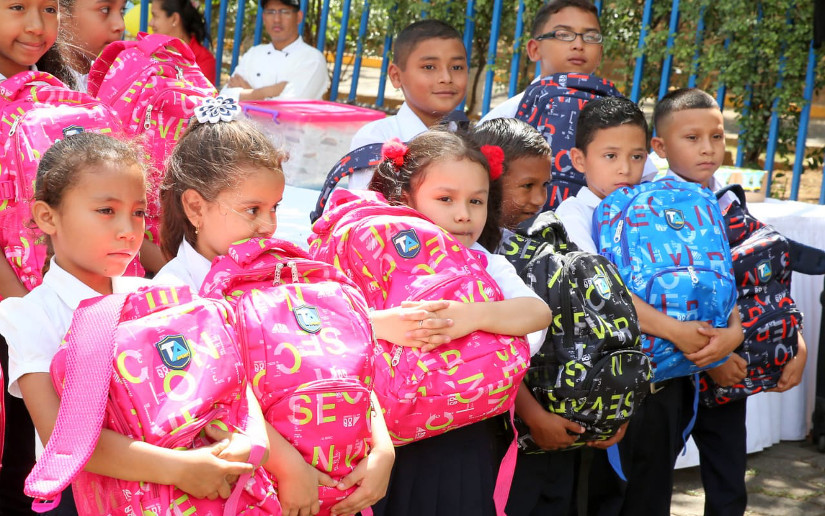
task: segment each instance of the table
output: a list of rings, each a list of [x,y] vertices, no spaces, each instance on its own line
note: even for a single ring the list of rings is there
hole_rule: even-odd
[[[809,276],[793,273],[791,294],[804,314],[803,335],[808,347],[808,358],[801,385],[784,393],[760,393],[748,398],[747,415],[747,453],[758,452],[782,440],[804,440],[810,429],[815,397],[816,368],[822,308],[819,298],[823,288],[823,276]],[[787,237],[814,247],[825,248],[825,206],[789,201],[768,199],[764,202],[748,204],[750,212],[763,222],[770,224]],[[694,466],[698,464],[698,451],[691,439],[686,446],[685,454],[680,456],[677,462],[677,468]]]

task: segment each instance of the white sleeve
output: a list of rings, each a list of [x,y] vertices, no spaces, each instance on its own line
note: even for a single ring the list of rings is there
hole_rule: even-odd
[[[248,70],[248,64],[250,59],[249,55],[254,49],[254,47],[246,52],[241,56],[237,65],[230,77],[233,76],[238,75],[248,81],[249,81]],[[225,83],[219,93],[222,96],[232,98],[239,102],[240,94],[243,88],[237,87],[230,87]]]
[[[520,297],[532,297],[543,301],[518,275],[513,265],[503,256],[499,255],[487,254],[488,264],[487,271],[499,286],[505,299],[512,299]],[[536,354],[540,349],[545,339],[546,334],[548,330],[546,328],[526,335],[526,338],[529,344],[531,356]]]
[[[509,98],[488,112],[478,123],[482,123],[492,119],[503,118],[515,118],[518,110],[518,107],[524,95],[524,91],[510,98]]]
[[[320,53],[312,59],[307,59],[307,62],[301,63],[300,72],[289,78],[287,84],[278,99],[309,99],[320,100],[327,89],[329,85],[329,77],[325,59]]]
[[[11,395],[22,398],[18,383],[19,378],[26,374],[33,373],[48,373],[54,355],[62,340],[64,335],[59,335],[45,312],[23,298],[9,298],[0,303],[0,332],[6,340],[9,350],[8,390]]]
[[[595,254],[599,254],[591,233],[592,227],[592,211],[572,197],[565,200],[554,212],[562,222],[570,240],[578,246],[580,250]]]

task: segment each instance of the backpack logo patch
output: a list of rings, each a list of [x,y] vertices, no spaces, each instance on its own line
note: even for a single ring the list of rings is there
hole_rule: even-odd
[[[589,280],[591,284],[596,291],[603,299],[608,300],[610,299],[610,283],[606,277],[600,273],[595,276]]]
[[[82,133],[85,131],[83,127],[76,125],[72,125],[65,127],[62,131],[64,138],[67,137]]]
[[[666,209],[664,212],[666,222],[669,226],[675,230],[680,230],[684,227],[686,222],[682,211],[677,209]]]
[[[177,370],[181,370],[187,367],[191,360],[191,347],[185,338],[181,335],[168,336],[156,344],[156,347],[164,365],[170,369]]]
[[[400,232],[392,237],[392,241],[398,254],[402,257],[408,259],[414,258],[417,255],[421,248],[420,241],[414,229],[408,229]]]
[[[321,321],[316,307],[305,305],[294,307],[293,311],[296,321],[301,329],[302,329],[308,333],[318,333],[322,327]]]
[[[769,260],[762,260],[757,264],[756,269],[759,281],[765,283],[770,279],[772,274],[772,270],[771,265]]]

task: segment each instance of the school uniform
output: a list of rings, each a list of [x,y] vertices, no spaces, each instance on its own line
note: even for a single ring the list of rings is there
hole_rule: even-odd
[[[52,259],[49,269],[43,279],[43,283],[21,298],[9,298],[0,302],[0,334],[5,335],[9,348],[8,392],[18,398],[22,397],[18,384],[19,377],[31,373],[49,373],[51,362],[71,323],[73,313],[80,302],[101,295],[64,270]],[[139,278],[118,278],[111,279],[114,292],[130,292],[147,282]],[[63,493],[59,507],[47,514],[62,515],[77,514],[69,487]],[[42,453],[41,439],[35,438],[36,454]],[[8,418],[7,428],[14,428],[18,424]]]
[[[597,247],[592,236],[592,216],[595,209],[600,203],[602,199],[597,196],[587,187],[582,187],[577,194],[564,200],[554,212],[563,224],[570,240],[578,246],[580,250],[598,255]]]
[[[403,142],[408,142],[416,136],[428,130],[426,125],[412,110],[405,101],[396,115],[373,121],[360,128],[353,137],[350,147],[351,151],[372,143],[383,143],[393,138],[397,138]],[[373,169],[362,169],[354,172],[349,178],[348,188],[352,190],[357,189],[367,189],[372,178]]]
[[[189,286],[195,293],[199,292],[204,280],[211,268],[211,262],[199,253],[184,239],[178,249],[177,255],[160,269],[153,279],[153,284],[164,285],[184,285]]]
[[[489,120],[501,118],[515,118],[520,104],[524,95],[525,91],[523,91],[509,98],[489,111],[489,112],[480,119],[479,123],[483,123]],[[541,77],[535,77],[531,83],[532,84],[541,80]]]
[[[195,61],[201,70],[204,76],[214,85],[216,76],[216,60],[213,54],[206,48],[193,36],[189,40],[188,45],[192,51],[195,57]]]
[[[705,493],[705,516],[740,516],[744,513],[747,503],[747,487],[745,481],[747,462],[746,398],[711,408],[707,407],[700,403],[697,412],[695,424],[691,433],[698,449],[700,458],[700,472]],[[725,210],[737,197],[731,192],[727,192],[719,201],[720,209]],[[669,169],[646,177],[657,179],[665,177],[686,181]],[[715,177],[711,177],[708,185],[711,190],[716,191],[723,186]]]
[[[281,94],[273,99],[321,99],[330,84],[326,60],[323,54],[315,48],[306,43],[299,37],[280,51],[271,44],[263,44],[252,47],[241,58],[233,74],[242,76],[252,88],[256,89],[285,81],[287,84]],[[225,87],[220,94],[238,98],[241,88]]]
[[[429,438],[396,448],[396,457],[386,497],[373,506],[375,516],[486,516],[495,514],[493,496],[499,465],[512,437],[503,416],[498,416]],[[520,297],[538,297],[518,276],[514,268],[503,256],[491,254],[476,242],[470,249],[486,258],[486,270],[499,286],[505,299]],[[545,331],[530,334],[531,349],[543,341]]]

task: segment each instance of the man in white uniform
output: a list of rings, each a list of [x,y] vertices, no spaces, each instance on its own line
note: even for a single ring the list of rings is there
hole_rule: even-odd
[[[241,57],[240,61],[222,94],[245,100],[286,99],[321,99],[330,84],[326,60],[323,54],[303,41],[298,31],[303,15],[300,9],[300,0],[261,0],[264,26],[272,43],[258,45],[250,49]]]

